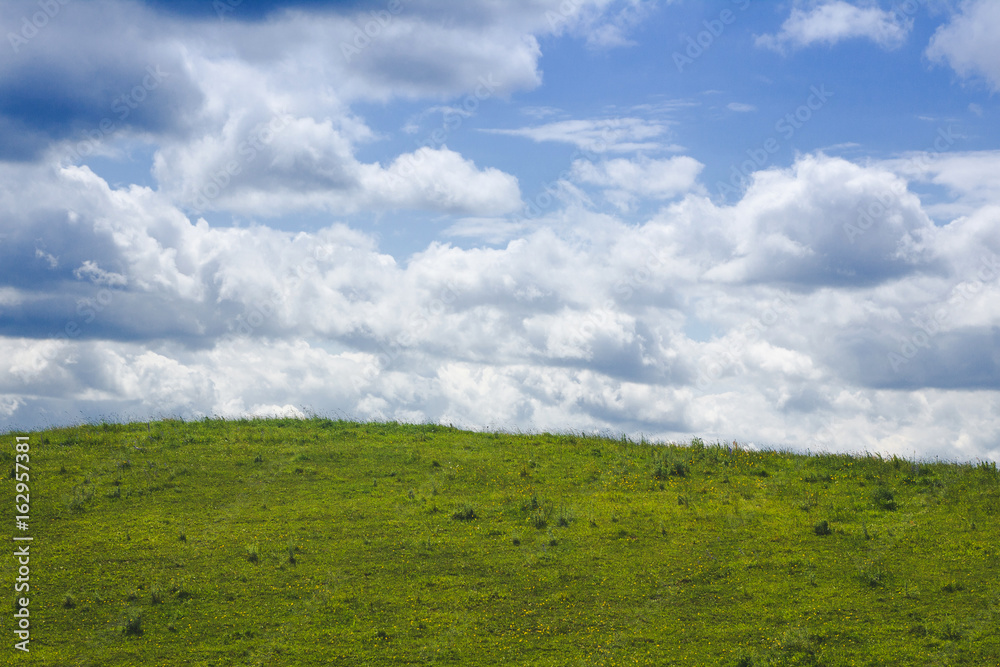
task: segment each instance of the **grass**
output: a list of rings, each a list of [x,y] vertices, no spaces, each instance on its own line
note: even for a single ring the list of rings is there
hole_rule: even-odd
[[[174,421],[91,425],[31,433],[31,574],[32,665],[362,665],[431,664],[632,665],[1000,665],[997,513],[1000,509],[1000,475],[994,465],[911,461],[867,455],[813,455],[736,449],[699,441],[679,447],[579,435],[472,433],[442,426],[315,420]],[[2,558],[0,572],[8,583],[16,577],[16,559]],[[15,464],[10,446],[0,456],[7,469]],[[6,508],[14,505],[14,483],[6,485]],[[13,614],[3,615],[12,638]]]

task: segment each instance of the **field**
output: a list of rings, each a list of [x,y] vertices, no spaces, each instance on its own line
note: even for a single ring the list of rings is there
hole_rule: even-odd
[[[16,558],[0,557],[0,573],[8,593],[0,664],[41,666],[192,665],[795,665],[1000,665],[1000,529],[1000,476],[994,463],[921,462],[867,455],[805,455],[694,442],[679,446],[579,435],[474,433],[441,426],[313,420],[177,421],[89,425],[30,434],[30,655],[14,649]],[[3,503],[14,534],[15,479],[6,479]],[[14,433],[9,433],[0,457],[14,475]]]

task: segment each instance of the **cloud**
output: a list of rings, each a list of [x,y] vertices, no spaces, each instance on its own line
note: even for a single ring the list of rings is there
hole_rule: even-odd
[[[140,135],[180,136],[190,129],[191,113],[201,105],[204,96],[187,68],[182,51],[168,38],[183,28],[169,18],[154,23],[147,12],[135,3],[59,3],[59,15],[24,41],[22,19],[40,11],[37,2],[14,0],[0,7],[0,34],[18,37],[0,61],[0,160],[35,160],[54,142],[62,141],[84,146],[88,154],[112,138]],[[117,35],[113,41],[106,38],[109,34]]]
[[[621,429],[664,437],[736,437],[769,444],[812,443],[896,451],[915,445],[921,453],[985,454],[995,447],[1000,371],[995,331],[1000,327],[1000,247],[995,204],[939,227],[931,223],[907,181],[890,163],[865,165],[819,155],[805,155],[790,168],[758,172],[740,201],[719,206],[698,192],[679,192],[701,165],[689,158],[585,163],[578,167],[598,188],[628,188],[638,198],[683,195],[638,226],[570,203],[505,235],[502,247],[465,249],[435,242],[403,264],[380,252],[373,236],[339,225],[294,234],[266,227],[220,228],[186,218],[165,194],[139,187],[114,189],[86,168],[1,167],[0,210],[10,229],[0,251],[4,290],[0,324],[0,403],[6,424],[100,414],[183,415],[291,414],[340,410],[352,416],[543,429]],[[38,244],[59,261],[13,262]],[[490,225],[490,219],[466,219],[465,226]]]
[[[925,196],[924,206],[929,214],[943,222],[947,222],[962,216],[970,215],[1000,201],[1000,151],[984,150],[968,152],[954,151],[918,151],[907,153],[898,158],[884,161],[884,165],[915,183],[930,184],[944,188],[948,194],[944,197]],[[955,136],[943,131],[940,137]]]
[[[790,170],[771,169],[757,172],[745,196],[732,207],[714,211],[706,230],[716,229],[729,256],[705,274],[719,281],[785,281],[801,285],[866,284],[917,271],[933,269],[928,246],[934,227],[922,209],[918,198],[907,191],[906,182],[890,172],[863,168],[842,159],[819,156],[802,156]],[[695,214],[696,209],[685,213],[685,217]],[[693,206],[690,202],[682,203],[685,208]]]
[[[732,103],[727,104],[727,108],[732,111],[740,113],[746,113],[756,111],[756,106],[750,104],[734,102],[730,102]]]
[[[330,120],[317,124],[313,119],[276,115],[270,121],[255,123],[248,121],[226,128],[219,137],[206,137],[196,145],[182,144],[162,148],[155,156],[153,172],[165,193],[194,211],[226,210],[249,215],[272,216],[299,210],[324,210],[336,213],[401,208],[484,215],[512,212],[521,202],[516,178],[491,167],[480,171],[473,162],[446,147],[422,149],[398,156],[390,165],[365,164],[354,159],[350,128],[335,127]]]
[[[558,121],[537,126],[514,129],[482,129],[483,132],[528,138],[536,142],[556,142],[572,144],[583,150],[595,152],[627,152],[647,150],[661,150],[673,148],[658,141],[650,141],[669,134],[667,124],[660,121],[651,121],[627,117],[596,120],[572,120]]]
[[[912,19],[901,19],[897,14],[874,7],[859,7],[842,0],[825,1],[807,11],[795,6],[776,35],[761,35],[756,37],[756,45],[783,53],[788,47],[801,48],[818,43],[832,45],[847,39],[858,38],[870,39],[884,49],[893,49],[901,46],[912,27]]]
[[[596,163],[585,160],[575,160],[572,165],[572,178],[579,182],[604,188],[604,196],[625,211],[638,199],[667,199],[692,190],[704,165],[688,156],[678,156],[672,158],[657,160],[641,158],[636,160],[618,158]]]
[[[995,37],[1000,29],[1000,5],[989,0],[963,0],[957,13],[953,15],[948,23],[939,27],[931,39],[925,54],[932,60],[950,65],[962,78],[970,78],[978,75],[984,78],[993,91],[1000,90],[1000,48]]]
[[[86,418],[320,413],[525,429],[624,431],[665,438],[703,437],[842,449],[846,446],[911,455],[998,455],[1000,378],[1000,247],[996,156],[991,152],[933,154],[862,163],[816,154],[800,154],[789,167],[757,171],[737,202],[714,203],[697,183],[703,165],[691,156],[647,157],[673,147],[671,122],[645,119],[680,105],[670,101],[599,119],[568,119],[552,108],[534,108],[535,125],[492,132],[594,151],[564,173],[549,203],[524,216],[517,178],[458,150],[447,131],[416,149],[394,149],[356,113],[363,105],[402,99],[418,110],[432,104],[465,122],[490,100],[538,86],[541,38],[563,32],[599,48],[625,45],[640,3],[599,1],[585,3],[416,0],[368,36],[369,8],[357,3],[282,3],[218,19],[205,6],[163,10],[137,3],[69,3],[65,15],[0,66],[0,141],[7,148],[0,172],[0,426],[44,425]],[[395,208],[451,214],[445,238],[398,262],[380,247],[378,235],[338,222],[339,215]],[[118,187],[81,162],[83,153],[117,156],[138,146],[151,157],[153,184]],[[879,34],[850,21],[796,42],[792,13],[786,46]],[[29,83],[36,73],[59,86],[52,109],[32,102]],[[268,216],[311,211],[309,229],[283,230]],[[106,133],[100,124],[123,93],[136,105]],[[0,5],[0,27],[8,27],[36,3],[19,1]],[[135,61],[125,61],[103,36],[119,30]],[[828,3],[799,13],[802,24],[840,8],[846,3]],[[220,226],[218,212],[247,215],[249,226]],[[147,63],[169,74],[154,88]],[[886,16],[854,8],[877,25]],[[602,211],[600,196],[620,208]]]

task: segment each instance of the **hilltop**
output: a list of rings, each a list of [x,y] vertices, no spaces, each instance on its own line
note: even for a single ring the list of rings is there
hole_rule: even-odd
[[[31,556],[31,657],[8,648],[11,665],[336,665],[463,664],[601,665],[1000,665],[997,513],[1000,508],[1000,478],[995,464],[915,461],[860,454],[806,455],[702,443],[670,445],[582,435],[475,433],[442,426],[310,419],[95,424],[30,433]],[[17,577],[15,558],[0,559],[4,582]],[[9,479],[5,506],[13,523],[14,480]],[[9,644],[15,643],[13,610],[4,615]],[[14,447],[5,445],[1,457],[14,474]]]

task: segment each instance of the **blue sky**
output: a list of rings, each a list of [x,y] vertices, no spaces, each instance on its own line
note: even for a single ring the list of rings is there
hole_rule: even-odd
[[[986,0],[790,0],[786,2],[658,0],[395,0],[335,2],[13,0],[0,6],[0,425],[14,430],[97,419],[318,414],[528,430],[601,431],[666,439],[709,438],[810,450],[868,451],[969,460],[1000,457],[1000,174],[997,93],[1000,88],[1000,5]]]

